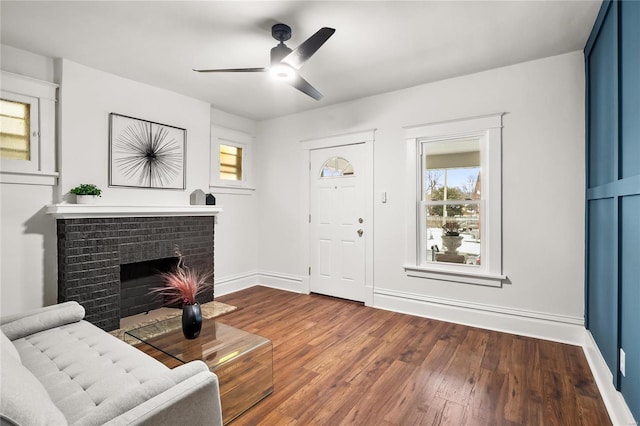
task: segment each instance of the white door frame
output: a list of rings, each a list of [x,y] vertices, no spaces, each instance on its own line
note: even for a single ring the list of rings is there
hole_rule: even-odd
[[[303,179],[301,187],[303,194],[301,198],[305,204],[300,210],[305,213],[302,223],[301,231],[303,250],[303,263],[300,270],[305,271],[302,283],[302,293],[310,294],[310,279],[308,271],[311,264],[310,253],[310,226],[309,222],[310,210],[310,185],[309,174],[311,150],[357,144],[364,144],[364,162],[365,168],[364,173],[365,209],[364,233],[365,237],[365,306],[373,306],[374,276],[374,180],[373,176],[375,129],[300,141],[302,151]]]

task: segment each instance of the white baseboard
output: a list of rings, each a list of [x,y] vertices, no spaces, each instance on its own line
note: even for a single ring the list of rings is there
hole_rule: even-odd
[[[299,293],[309,293],[304,289],[308,287],[308,278],[299,276],[265,271],[253,271],[245,273],[215,279],[214,291],[215,296],[222,296],[258,285]]]
[[[257,283],[257,273],[254,271],[221,278],[215,277],[214,288],[214,297],[222,296],[255,286]]]
[[[629,408],[621,393],[614,388],[612,374],[607,365],[590,331],[585,329],[584,332],[584,341],[582,347],[591,370],[612,422],[615,426],[628,425],[637,425]]]
[[[582,346],[584,339],[584,330],[582,318],[564,316],[520,310],[503,308],[440,298],[426,297],[421,295],[385,290],[375,290],[373,307],[461,324],[503,332]]]
[[[285,274],[266,271],[259,271],[257,274],[257,284],[264,286],[297,293],[308,293],[305,289],[305,277],[294,275]]]

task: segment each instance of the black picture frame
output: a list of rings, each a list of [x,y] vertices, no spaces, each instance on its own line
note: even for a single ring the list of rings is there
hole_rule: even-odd
[[[186,190],[186,147],[187,133],[186,129],[114,113],[109,113],[109,186],[138,188]]]

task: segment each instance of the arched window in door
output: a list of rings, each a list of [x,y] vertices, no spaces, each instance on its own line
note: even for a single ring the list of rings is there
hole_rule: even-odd
[[[352,176],[354,175],[354,170],[352,165],[349,161],[344,158],[340,157],[332,157],[325,162],[321,168],[320,175],[321,178],[331,177]]]

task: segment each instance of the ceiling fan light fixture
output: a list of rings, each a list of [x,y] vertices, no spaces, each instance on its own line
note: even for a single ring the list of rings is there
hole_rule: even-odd
[[[272,77],[278,80],[289,81],[294,78],[296,73],[294,69],[288,65],[281,63],[279,63],[272,66],[269,71]]]
[[[285,45],[284,41],[289,40],[291,36],[291,28],[285,24],[276,24],[272,26],[272,36],[280,43],[271,49],[270,54],[270,67],[252,68],[201,69],[194,69],[194,71],[204,73],[239,72],[269,72],[273,79],[285,82],[301,92],[318,101],[323,98],[322,94],[301,76],[298,71],[304,64],[335,32],[334,28],[323,27],[293,50]]]

